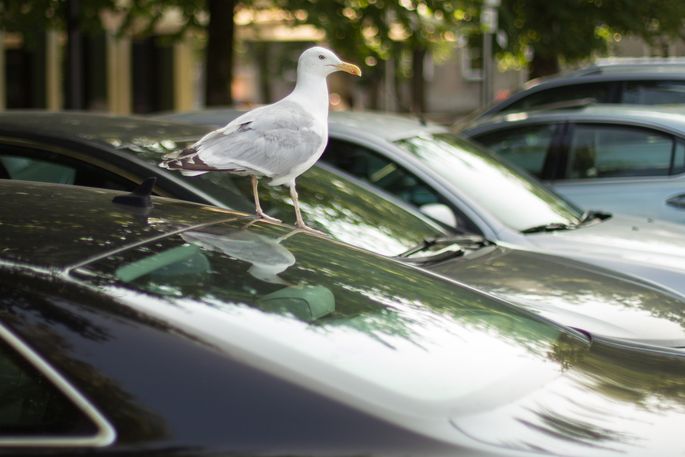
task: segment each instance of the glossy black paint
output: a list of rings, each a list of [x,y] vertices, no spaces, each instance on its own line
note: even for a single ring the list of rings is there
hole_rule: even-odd
[[[11,181],[0,183],[0,196],[18,206],[3,215],[0,236],[7,257],[0,253],[0,321],[56,368],[100,410],[118,432],[114,443],[105,448],[5,449],[11,455],[253,455],[534,455],[546,454],[579,455],[614,455],[617,448],[625,455],[681,455],[685,448],[668,427],[685,427],[685,359],[681,352],[579,335],[489,296],[388,259],[307,234],[291,233],[290,227],[258,222],[242,214],[156,198],[154,207],[144,215],[132,208],[113,207],[114,192]],[[280,274],[287,284],[304,280],[334,289],[343,313],[347,306],[359,311],[311,326],[264,313],[244,316],[294,339],[271,341],[270,329],[249,328],[257,337],[255,346],[235,339],[230,330],[243,320],[230,314],[251,296],[228,288],[219,308],[201,285],[185,284],[192,292],[177,299],[163,293],[129,294],[134,286],[110,272],[131,259],[155,255],[170,245],[193,243],[182,236],[197,232],[228,242],[237,230],[279,240],[297,261]],[[305,334],[338,351],[335,357],[300,365],[296,350],[284,350],[288,358],[259,364],[254,359],[274,359],[269,351],[295,347]],[[270,290],[276,285],[250,275],[249,262],[206,246],[200,249],[221,261],[235,277],[226,278]],[[400,369],[400,379],[390,378],[402,394],[364,380],[369,371],[384,376],[386,369]],[[20,238],[26,236],[54,249],[34,254]],[[422,377],[445,390],[440,395],[410,381]],[[369,360],[365,371],[350,373],[343,368],[355,360]],[[208,311],[217,320],[212,329],[195,326]],[[363,317],[355,326],[348,326],[348,317]],[[338,327],[348,331],[328,336]],[[87,248],[79,255],[79,240]],[[92,240],[80,240],[88,231]]]

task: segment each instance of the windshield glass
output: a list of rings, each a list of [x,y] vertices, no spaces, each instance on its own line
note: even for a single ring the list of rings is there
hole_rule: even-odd
[[[339,376],[353,377],[400,395],[418,400],[431,401],[456,398],[497,382],[508,382],[508,377],[522,370],[533,370],[542,376],[555,376],[587,349],[587,340],[519,309],[405,265],[280,226],[242,221],[243,225],[224,223],[181,233],[110,256],[75,272],[77,276],[111,292],[115,297],[160,316],[161,321],[173,320],[186,331],[250,349],[278,364],[313,365],[311,376],[325,376],[325,370],[334,370],[333,383],[340,384]]]
[[[435,172],[450,182],[466,196],[510,228],[520,231],[534,227],[555,223],[567,225],[575,225],[581,221],[582,212],[566,201],[529,177],[494,156],[481,147],[449,134],[437,134],[420,136],[398,141],[398,145],[421,160]]]
[[[426,238],[450,236],[450,232],[419,213],[408,210],[356,184],[350,180],[319,167],[314,167],[299,177],[296,182],[303,217],[308,225],[330,235],[335,239],[388,256],[396,256],[419,244]],[[193,177],[177,176],[232,209],[254,213],[254,205],[249,177],[241,177],[215,172]],[[288,188],[283,186],[273,187],[268,185],[268,179],[262,179],[259,186],[259,194],[262,207],[267,214],[292,225],[295,221],[294,210]],[[157,165],[164,153],[171,152],[153,143],[147,144],[141,143],[129,148],[130,152]],[[190,144],[174,142],[174,151]]]

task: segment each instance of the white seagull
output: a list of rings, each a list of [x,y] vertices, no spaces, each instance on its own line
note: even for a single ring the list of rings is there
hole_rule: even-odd
[[[343,71],[361,77],[361,70],[355,65],[344,62],[331,51],[321,47],[313,47],[303,52],[298,61],[296,86],[290,94],[278,102],[251,110],[230,122],[224,127],[210,132],[189,148],[167,155],[158,166],[172,170],[180,170],[182,174],[192,176],[214,171],[221,171],[244,176],[251,176],[256,213],[259,218],[281,222],[263,213],[258,193],[258,178],[263,177],[270,178],[269,186],[288,185],[295,210],[297,227],[310,230],[303,221],[294,180],[313,165],[323,152],[328,140],[328,108],[329,102],[326,76],[337,71]]]

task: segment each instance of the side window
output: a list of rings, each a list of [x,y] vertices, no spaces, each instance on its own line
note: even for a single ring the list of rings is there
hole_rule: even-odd
[[[412,174],[388,159],[377,154],[366,148],[351,143],[340,141],[330,141],[326,151],[322,157],[324,161],[372,184],[418,207],[432,203],[444,203],[439,194]]]
[[[626,82],[624,88],[622,96],[622,103],[631,104],[653,105],[662,104],[680,104],[685,103],[685,82],[681,81],[634,81],[630,82]]]
[[[542,178],[546,158],[556,129],[556,125],[543,125],[519,129],[511,129],[474,138],[479,142],[508,161],[527,171],[533,175]]]
[[[133,190],[135,184],[128,180],[113,173],[84,162],[57,154],[40,151],[26,151],[12,148],[6,150],[0,149],[0,178],[77,185],[118,190]]]
[[[89,416],[65,392],[63,387],[58,388],[56,380],[46,373],[47,367],[36,368],[35,362],[30,361],[26,347],[4,329],[0,333],[0,449],[5,445],[40,447],[43,441],[55,445],[55,440],[78,445],[80,441],[96,440],[101,431]]]
[[[362,146],[345,141],[335,140],[330,140],[322,157],[323,161],[379,188],[421,209],[422,206],[432,204],[444,204],[450,209],[457,221],[456,225],[461,229],[475,233],[480,233],[478,227],[459,209],[452,205],[431,187],[414,175],[394,162]]]
[[[575,179],[613,177],[650,176],[660,176],[669,174],[674,143],[670,136],[644,129],[609,126],[577,125],[573,128],[569,152],[569,159],[568,178]]]
[[[507,111],[522,111],[545,105],[560,104],[564,104],[591,98],[595,103],[611,103],[611,91],[612,87],[610,83],[589,83],[587,84],[577,84],[543,90],[532,94],[514,103],[505,109]]]

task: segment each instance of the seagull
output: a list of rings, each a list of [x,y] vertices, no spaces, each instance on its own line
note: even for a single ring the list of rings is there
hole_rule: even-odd
[[[301,215],[295,179],[311,167],[323,153],[328,140],[328,108],[329,102],[326,78],[331,73],[342,71],[361,77],[361,70],[355,65],[343,61],[331,51],[322,47],[312,47],[302,53],[298,61],[296,85],[292,92],[278,102],[253,109],[235,119],[222,128],[212,131],[188,148],[165,156],[159,166],[171,170],[180,170],[183,175],[193,176],[215,171],[250,177],[257,218],[277,222],[281,221],[265,214],[261,208],[258,191],[258,180],[262,177],[270,179],[270,186],[287,185],[294,204],[297,228],[317,232],[305,225]]]

